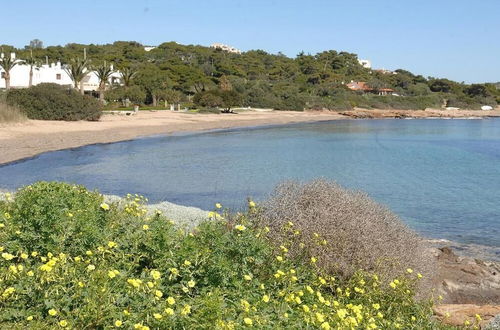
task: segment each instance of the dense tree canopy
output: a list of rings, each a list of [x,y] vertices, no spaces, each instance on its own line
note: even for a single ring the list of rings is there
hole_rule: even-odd
[[[221,95],[206,96],[206,91],[219,90],[233,91],[241,106],[266,107],[278,109],[301,110],[306,108],[321,109],[347,109],[355,106],[368,107],[392,107],[405,108],[440,107],[445,100],[447,105],[473,108],[483,104],[496,105],[500,100],[500,94],[497,84],[480,84],[468,85],[446,79],[426,78],[401,69],[394,72],[387,72],[368,69],[360,65],[356,54],[331,50],[313,54],[300,53],[294,59],[281,54],[270,54],[262,50],[253,50],[238,54],[230,53],[217,49],[194,45],[183,45],[172,42],[163,43],[148,52],[140,43],[132,41],[117,41],[112,44],[98,45],[69,44],[65,46],[34,47],[30,49],[17,49],[7,45],[3,46],[4,52],[16,51],[19,58],[28,59],[31,55],[40,61],[69,63],[76,58],[82,58],[85,49],[87,58],[93,61],[113,63],[116,68],[125,68],[134,72],[127,81],[127,87],[138,86],[133,90],[123,89],[109,96],[131,94],[136,102],[157,104],[161,100],[176,99],[172,102],[192,102],[195,95],[200,94],[196,101],[204,100],[203,104],[222,106]],[[373,88],[392,88],[398,96],[361,95],[346,88],[346,84],[352,81],[363,81]],[[177,93],[172,99],[172,90]]]

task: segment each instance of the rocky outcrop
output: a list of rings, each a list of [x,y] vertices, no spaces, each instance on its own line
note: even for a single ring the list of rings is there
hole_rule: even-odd
[[[464,325],[466,321],[473,325],[478,325],[483,329],[500,329],[500,262],[490,262],[472,258],[458,256],[448,247],[435,249],[435,256],[438,262],[438,271],[433,285],[436,289],[436,296],[441,296],[440,304],[434,307],[435,314],[442,322],[451,325]]]
[[[442,304],[434,307],[434,312],[439,319],[445,324],[457,326],[465,325],[467,321],[470,325],[479,325],[483,329],[492,328],[489,326],[494,326],[492,323],[497,315],[500,315],[500,305],[488,305],[458,304]]]
[[[500,263],[491,261],[491,262],[465,257],[458,256],[449,248],[445,247],[437,250],[438,270],[434,285],[438,294],[443,297],[442,303],[453,304],[500,304]]]

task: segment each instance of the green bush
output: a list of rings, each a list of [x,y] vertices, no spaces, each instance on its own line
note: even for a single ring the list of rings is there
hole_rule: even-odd
[[[438,329],[443,328],[432,319],[429,303],[415,303],[413,297],[417,274],[408,272],[392,280],[390,284],[383,283],[374,275],[356,273],[347,280],[326,274],[309,257],[289,253],[290,245],[286,241],[280,248],[273,244],[273,230],[253,223],[246,214],[230,215],[211,212],[209,220],[190,230],[180,227],[159,213],[146,215],[142,198],[132,196],[123,209],[114,204],[99,211],[100,196],[83,188],[59,183],[42,183],[25,188],[0,206],[0,328],[11,329],[51,329],[55,328],[104,329],[117,327],[141,329],[231,329],[253,327],[261,329],[363,329],[370,328]],[[94,227],[89,235],[105,235],[107,240],[88,240],[85,251],[79,238],[72,242],[63,236],[53,237],[54,227],[64,232],[63,226],[75,226],[65,217],[69,211],[82,213],[81,221]],[[33,235],[39,233],[31,238],[34,244],[26,245],[25,234]],[[37,231],[29,226],[43,224],[47,228]],[[255,205],[250,205],[249,214],[255,213]],[[21,227],[23,217],[30,219]]]
[[[83,120],[96,121],[101,117],[100,104],[98,100],[90,96],[81,95],[78,91],[66,88],[56,84],[41,84],[25,89],[13,89],[8,92],[6,100],[8,104],[18,107],[31,119],[48,120],[64,120],[68,121]]]
[[[101,242],[103,238],[103,229],[106,221],[105,212],[100,208],[103,198],[99,193],[86,191],[85,187],[63,183],[40,182],[23,188],[17,192],[15,202],[11,206],[9,212],[12,218],[11,223],[16,229],[13,233],[18,248],[24,250],[35,250],[41,253],[53,252],[51,253],[68,252],[74,254],[79,254]],[[16,231],[22,232],[17,236]]]

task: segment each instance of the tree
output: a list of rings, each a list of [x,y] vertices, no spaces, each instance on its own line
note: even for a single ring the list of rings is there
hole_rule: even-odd
[[[431,81],[429,85],[429,88],[434,92],[441,92],[448,93],[451,91],[452,87],[451,83],[448,80],[444,79],[436,79],[432,81]]]
[[[193,101],[197,104],[203,107],[212,108],[217,108],[222,105],[223,101],[221,97],[212,91],[207,91],[203,92],[199,92],[194,96]]]
[[[482,97],[486,97],[491,96],[484,84],[473,84],[466,88],[465,88],[464,92],[471,97],[482,96]]]
[[[124,86],[120,86],[112,89],[106,93],[106,100],[112,102],[120,100],[125,107],[129,106],[131,101],[135,104],[143,104],[146,98],[146,94],[140,86],[134,85],[128,87]]]
[[[113,69],[104,62],[103,64],[95,68],[95,72],[99,81],[99,97],[100,101],[104,103],[104,96],[106,88],[106,86],[111,76],[114,72]]]
[[[168,85],[168,77],[166,73],[153,65],[150,65],[145,68],[139,71],[135,79],[135,83],[140,86],[144,88],[149,95],[148,95],[151,99],[153,106],[157,106],[158,102],[158,96]]]
[[[230,113],[234,112],[230,109],[237,105],[241,104],[242,99],[240,94],[235,91],[229,90],[231,91],[222,91],[220,92],[220,96],[222,99],[222,107],[224,108],[223,113]]]
[[[82,60],[79,58],[74,58],[70,60],[70,63],[63,69],[68,73],[74,84],[74,89],[79,89],[81,94],[84,95],[83,83],[83,79],[87,76],[88,72],[87,67],[89,63],[86,59]]]
[[[125,87],[127,87],[131,86],[133,78],[136,76],[137,72],[137,71],[135,68],[131,67],[124,67],[120,69],[120,72],[122,76],[122,80]]]
[[[19,62],[9,56],[5,56],[1,58],[0,59],[0,66],[4,71],[4,77],[6,86],[6,90],[10,90],[10,72]]]
[[[232,90],[232,85],[227,76],[225,75],[224,75],[220,77],[219,82],[219,88],[223,91],[228,91]]]
[[[31,50],[30,58],[24,61],[30,68],[29,75],[29,87],[31,87],[33,82],[33,72],[35,68],[37,71],[40,65],[40,64],[38,60],[34,58],[33,57],[32,51]]]

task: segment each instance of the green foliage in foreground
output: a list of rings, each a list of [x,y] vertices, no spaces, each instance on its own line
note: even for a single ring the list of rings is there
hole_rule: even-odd
[[[99,102],[95,98],[81,94],[75,90],[66,88],[56,84],[41,84],[25,89],[17,89],[9,91],[6,98],[7,104],[20,108],[30,119],[49,120],[64,120],[68,121],[83,120],[95,121],[99,119],[101,115],[100,106]]]
[[[0,204],[0,327],[24,329],[67,328],[110,328],[117,327],[143,329],[155,328],[198,329],[212,328],[225,329],[252,327],[263,329],[358,329],[374,328],[434,329],[442,327],[431,320],[430,303],[414,303],[413,296],[417,274],[410,272],[387,285],[380,282],[376,275],[357,273],[349,279],[341,281],[333,276],[322,273],[319,265],[321,261],[300,256],[290,257],[286,244],[275,249],[267,237],[269,229],[256,227],[245,215],[231,216],[210,212],[211,219],[190,230],[179,227],[159,213],[148,214],[143,207],[144,198],[130,195],[124,208],[103,203],[100,196],[81,187],[58,183],[38,183],[27,187]],[[255,206],[251,202],[248,212],[254,212]]]

